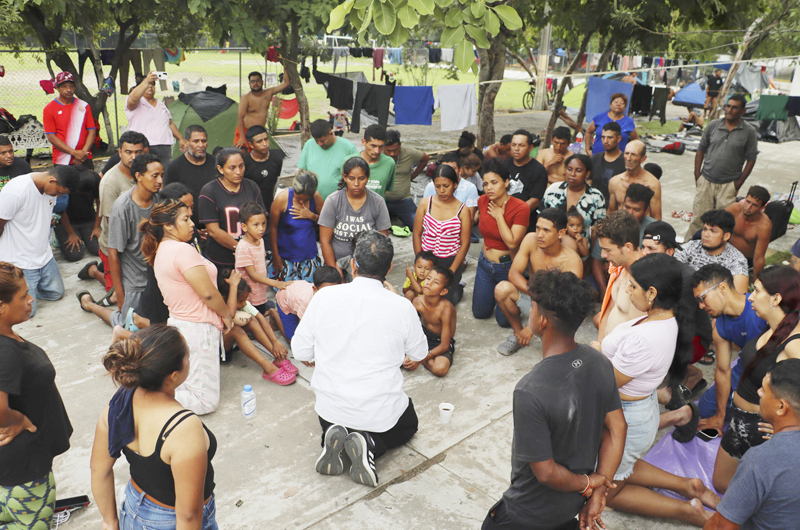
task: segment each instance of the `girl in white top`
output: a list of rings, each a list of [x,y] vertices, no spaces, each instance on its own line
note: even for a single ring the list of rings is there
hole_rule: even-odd
[[[681,264],[668,254],[649,254],[638,260],[630,267],[631,279],[626,289],[632,304],[646,316],[619,325],[603,339],[602,346],[596,342],[592,344],[612,361],[628,428],[620,465],[614,478],[617,487],[608,491],[607,504],[615,509],[648,516],[677,519],[702,527],[711,514],[706,515],[703,504],[713,508],[720,499],[698,479],[688,479],[670,474],[641,460],[653,444],[659,427],[659,409],[656,391],[667,375],[680,381],[684,375],[691,351],[690,344],[694,333],[690,317],[691,293],[684,293]],[[674,491],[691,500],[685,501],[661,495],[648,487],[657,487]]]

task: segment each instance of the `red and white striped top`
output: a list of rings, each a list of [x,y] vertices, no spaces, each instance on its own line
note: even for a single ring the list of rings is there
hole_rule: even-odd
[[[426,251],[431,251],[436,256],[440,258],[447,258],[455,255],[461,247],[461,234],[462,226],[459,216],[464,207],[463,203],[454,217],[440,222],[431,215],[431,207],[434,197],[430,197],[428,207],[423,219],[423,227],[421,239],[422,249]]]

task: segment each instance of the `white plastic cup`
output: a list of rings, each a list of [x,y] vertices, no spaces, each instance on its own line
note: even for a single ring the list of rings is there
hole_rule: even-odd
[[[454,405],[450,403],[444,402],[439,404],[440,419],[441,423],[445,425],[449,423],[452,417],[454,409]]]

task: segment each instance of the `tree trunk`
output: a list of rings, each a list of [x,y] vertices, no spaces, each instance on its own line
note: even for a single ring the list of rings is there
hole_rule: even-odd
[[[528,52],[529,58],[533,67],[534,71],[538,71],[538,62],[535,56],[534,55],[531,47],[526,47]]]
[[[283,63],[290,82],[294,90],[296,98],[298,103],[301,127],[301,145],[304,145],[307,140],[311,138],[310,127],[310,109],[307,97],[305,93],[298,69],[299,55],[299,39],[300,41],[298,18],[296,14],[293,14],[290,21],[290,25],[288,29],[288,36],[285,26],[281,30],[282,49],[289,50],[286,59]]]
[[[600,72],[606,70],[606,65],[614,48],[614,39],[612,36],[605,45],[596,66],[596,71]],[[588,91],[586,90],[583,96],[581,105],[576,122],[582,127],[585,119],[585,115]],[[588,76],[586,79],[587,87],[588,89]]]
[[[562,81],[559,86],[550,119],[548,125],[545,138],[542,147],[547,149],[550,145],[552,133],[558,118],[558,111],[560,108],[567,83],[571,81],[569,76],[573,73],[579,62],[592,36],[592,33],[587,33],[582,40],[580,46],[579,50],[575,57],[571,62],[566,73],[566,77]]]
[[[710,111],[709,120],[714,120],[718,118],[719,114],[719,103],[725,104],[728,92],[738,70],[739,62],[752,40],[752,33],[757,25],[763,20],[763,16],[755,20],[748,28],[745,34],[743,41],[738,50],[735,57],[722,88],[720,91],[715,108]]]
[[[500,81],[486,84],[479,84],[478,99],[478,132],[477,139],[479,147],[489,145],[495,142],[494,119],[494,103],[501,85]],[[502,30],[496,37],[490,39],[490,48],[486,50],[477,48],[480,62],[479,67],[479,82],[502,80],[504,75],[506,49],[505,44],[506,36]]]
[[[526,71],[531,77],[535,80],[536,76],[534,73],[527,65],[522,57],[518,54],[509,50],[508,52]]]
[[[92,63],[94,67],[96,79],[98,85],[98,89],[102,89],[103,78],[102,65],[100,55],[95,42],[93,31],[88,21],[84,21],[84,26],[85,36],[88,37],[89,45],[92,55]],[[117,131],[116,138],[113,134],[108,111],[104,106],[101,112],[106,130],[107,138],[107,153],[112,154],[115,150],[115,143],[118,139],[119,135],[119,131]]]

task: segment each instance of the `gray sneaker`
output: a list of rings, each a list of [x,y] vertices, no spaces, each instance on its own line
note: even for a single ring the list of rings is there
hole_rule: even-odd
[[[498,346],[497,350],[501,355],[508,356],[512,355],[518,351],[522,346],[518,342],[515,335],[511,334],[500,346]]]
[[[318,473],[329,475],[338,475],[343,473],[344,468],[341,456],[348,433],[347,429],[343,426],[334,424],[329,427],[325,433],[324,444],[321,454],[316,463],[315,468]]]

